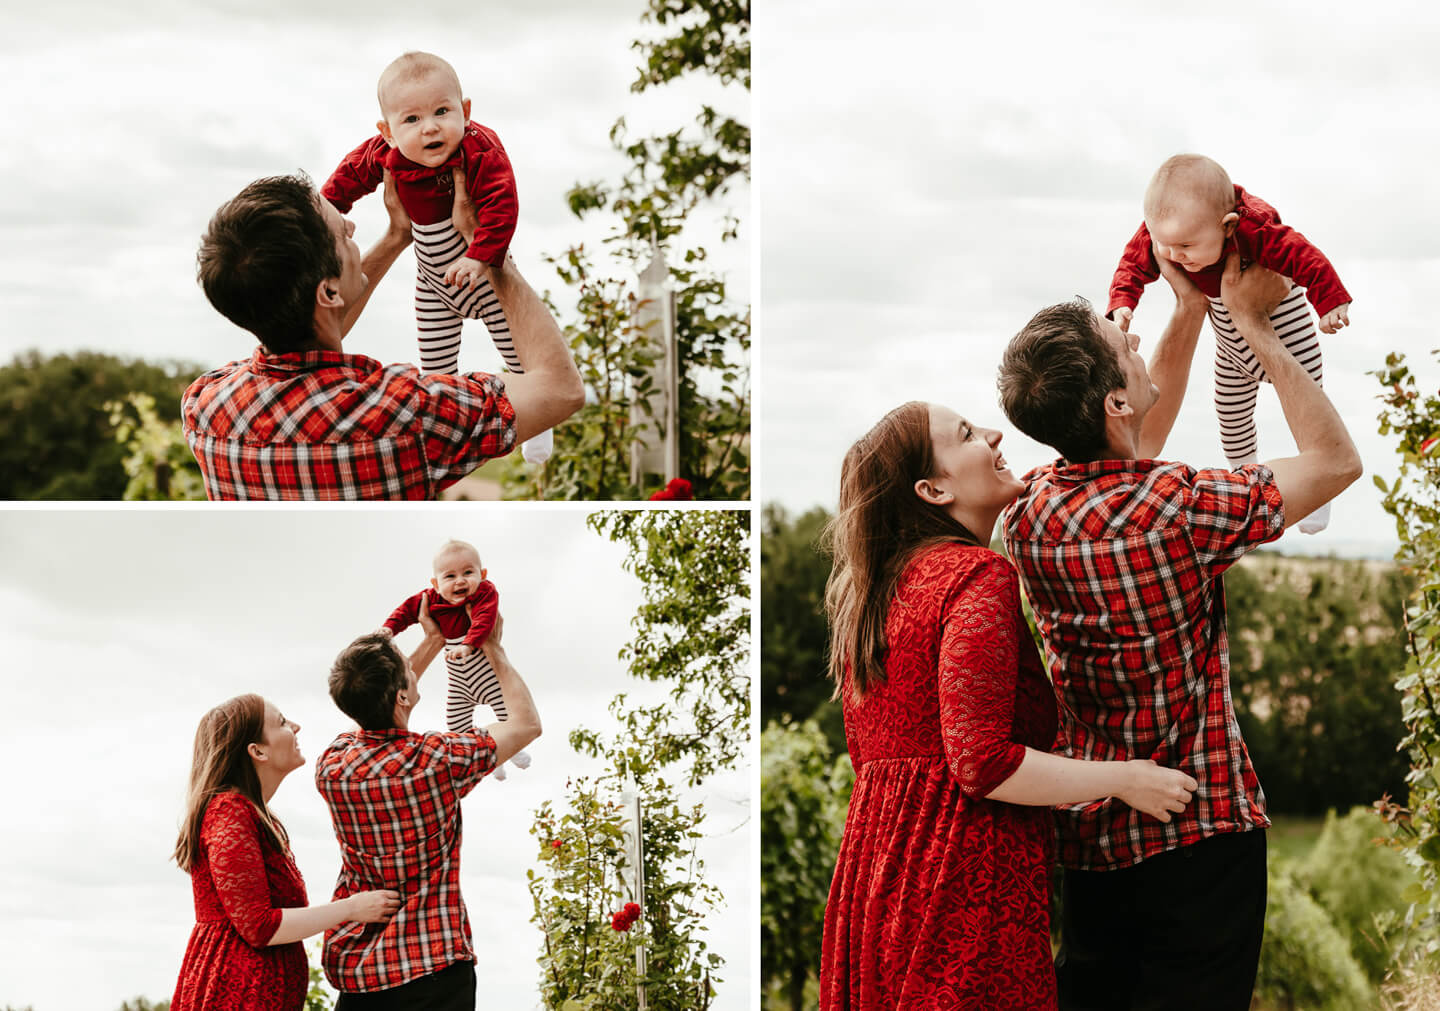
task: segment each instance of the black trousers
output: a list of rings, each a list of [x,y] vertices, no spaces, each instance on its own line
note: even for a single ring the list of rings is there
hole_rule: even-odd
[[[1056,959],[1060,1011],[1247,1011],[1251,1001],[1263,933],[1267,890],[1265,831],[1222,833],[1119,870],[1098,872],[1063,870],[1060,950]]]
[[[336,1011],[448,1011],[474,1011],[476,1004],[476,982],[474,962],[460,960],[436,972],[415,979],[392,989],[363,993],[341,993],[336,1005]]]

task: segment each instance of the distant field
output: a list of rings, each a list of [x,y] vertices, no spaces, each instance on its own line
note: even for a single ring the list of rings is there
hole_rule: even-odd
[[[1305,857],[1317,840],[1324,826],[1324,817],[1272,815],[1272,826],[1267,833],[1267,848],[1272,857],[1279,857],[1291,862]]]

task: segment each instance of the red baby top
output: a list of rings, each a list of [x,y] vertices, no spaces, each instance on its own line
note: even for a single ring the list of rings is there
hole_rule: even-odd
[[[1224,253],[1237,250],[1245,264],[1256,263],[1285,276],[1307,289],[1307,296],[1318,314],[1322,315],[1353,300],[1327,257],[1298,231],[1283,224],[1277,210],[1236,184],[1236,212],[1240,217]],[[1160,272],[1147,226],[1143,223],[1128,243],[1112,279],[1106,316],[1110,315],[1118,308],[1133,308],[1137,305],[1144,287],[1159,278]],[[1217,263],[1188,275],[1200,290],[1212,298],[1220,297],[1220,281],[1226,257],[1222,257]]]
[[[350,152],[322,187],[322,195],[342,213],[348,213],[357,199],[376,190],[383,183],[383,171],[388,168],[396,181],[398,195],[413,223],[432,224],[451,219],[454,201],[452,167],[464,168],[467,189],[479,222],[465,255],[495,267],[503,263],[518,221],[518,199],[513,169],[496,133],[488,128],[471,121],[455,153],[443,165],[433,168],[412,162],[377,134]]]
[[[428,588],[406,599],[383,624],[393,635],[411,626],[418,620],[421,599],[427,600],[429,613],[448,640],[464,637],[465,644],[478,650],[493,629],[498,613],[498,592],[491,581],[484,579],[466,599],[458,603],[449,603],[434,588]]]

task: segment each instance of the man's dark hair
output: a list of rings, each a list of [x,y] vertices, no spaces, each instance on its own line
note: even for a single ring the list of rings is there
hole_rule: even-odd
[[[406,687],[406,660],[389,636],[378,632],[359,636],[336,657],[328,681],[330,695],[338,707],[365,730],[381,730],[394,728],[394,708],[398,693]]]
[[[256,335],[270,352],[289,352],[314,340],[315,287],[325,278],[340,277],[342,267],[335,238],[320,209],[319,196],[308,177],[299,174],[258,179],[217,210],[203,236],[197,256],[197,276],[211,304],[228,319]]]
[[[1001,405],[1009,421],[1031,438],[1055,448],[1069,462],[1089,462],[1098,458],[1107,446],[1104,403],[1111,391],[1127,385],[1115,348],[1104,338],[1090,303],[1080,298],[1041,309],[1011,341],[1004,352],[997,378]]]

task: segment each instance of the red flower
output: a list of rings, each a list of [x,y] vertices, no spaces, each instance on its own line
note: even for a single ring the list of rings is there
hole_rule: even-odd
[[[638,904],[631,902],[625,905],[621,910],[612,914],[611,925],[614,930],[624,932],[629,931],[639,917],[641,910]]]
[[[633,919],[639,917],[641,910],[639,905],[633,902],[629,902],[624,907],[625,914]]]
[[[693,487],[690,481],[682,478],[675,478],[668,483],[665,488],[652,494],[649,500],[658,501],[683,500],[688,501],[693,499]]]
[[[554,839],[551,843],[552,848],[557,849],[561,848],[563,844],[562,840],[558,839]]]

